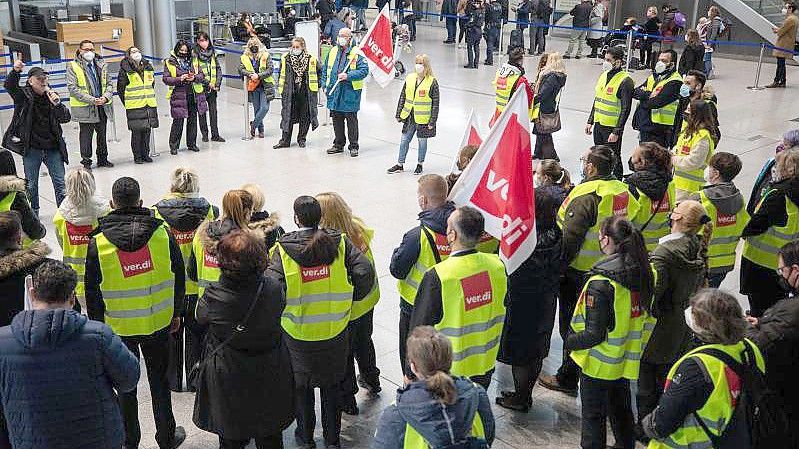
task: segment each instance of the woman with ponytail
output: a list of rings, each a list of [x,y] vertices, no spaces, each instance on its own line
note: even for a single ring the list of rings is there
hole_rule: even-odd
[[[653,275],[648,260],[643,237],[633,223],[621,216],[611,216],[601,223],[599,231],[600,248],[605,255],[587,273],[588,278],[577,303],[571,322],[572,333],[566,338],[564,347],[571,352],[570,356],[581,369],[579,381],[582,407],[582,448],[606,448],[606,420],[610,417],[616,439],[614,447],[633,449],[635,445],[634,422],[631,404],[630,380],[638,380],[640,358],[652,326],[648,305],[651,299],[654,287]]]
[[[450,448],[473,449],[487,448],[494,441],[495,429],[494,417],[485,390],[465,377],[453,376],[449,374],[452,361],[452,347],[448,338],[430,326],[419,326],[412,331],[407,341],[407,359],[415,380],[406,379],[405,386],[398,391],[395,403],[386,408],[381,416],[371,447],[376,449],[428,448],[433,449]]]
[[[348,327],[353,301],[361,301],[370,293],[376,280],[374,268],[368,258],[347,236],[336,230],[321,228],[322,210],[318,200],[310,196],[299,196],[294,203],[294,221],[300,230],[282,235],[272,251],[268,274],[280,281],[286,293],[286,304],[281,321],[285,333],[294,372],[297,428],[294,437],[301,447],[314,447],[315,407],[314,388],[320,388],[323,433],[326,447],[340,448],[339,436],[341,420],[340,385],[344,380],[348,362],[349,345]]]
[[[712,225],[705,209],[700,202],[692,200],[679,202],[669,216],[671,233],[661,238],[651,255],[652,264],[657,273],[657,280],[651,310],[657,321],[641,362],[637,399],[638,417],[642,419],[654,410],[663,391],[667,374],[672,365],[693,345],[692,333],[685,321],[684,314],[691,297],[705,285],[707,270],[707,246],[712,234]]]

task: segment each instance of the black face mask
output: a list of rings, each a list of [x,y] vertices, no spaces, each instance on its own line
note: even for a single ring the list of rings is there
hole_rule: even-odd
[[[179,51],[178,56],[182,58],[187,58],[188,56],[188,52],[180,52]]]
[[[252,54],[258,53],[259,47],[257,46],[250,46],[249,48]]]
[[[792,294],[795,295],[796,293],[795,289],[793,288],[783,276],[779,276],[778,283],[780,287],[786,295]]]

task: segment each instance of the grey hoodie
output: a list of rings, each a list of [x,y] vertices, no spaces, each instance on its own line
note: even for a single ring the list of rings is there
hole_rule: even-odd
[[[717,184],[703,186],[703,190],[705,194],[719,213],[726,215],[736,215],[745,205],[744,198],[736,186],[731,182],[725,182]],[[700,201],[699,193],[692,195],[690,199]]]

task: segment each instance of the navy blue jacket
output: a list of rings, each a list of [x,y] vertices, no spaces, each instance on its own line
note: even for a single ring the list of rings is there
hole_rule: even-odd
[[[114,390],[127,393],[136,387],[140,373],[139,362],[107,325],[93,321],[71,309],[24,311],[17,314],[10,325],[0,328],[0,399],[12,446],[16,449],[105,449],[122,447],[124,436],[123,425]]]

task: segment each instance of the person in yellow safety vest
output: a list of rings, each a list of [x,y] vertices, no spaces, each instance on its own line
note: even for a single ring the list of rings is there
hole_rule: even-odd
[[[440,95],[438,82],[433,73],[428,54],[418,54],[415,59],[414,72],[407,76],[399,96],[396,113],[396,120],[403,124],[397,164],[387,170],[387,174],[392,174],[402,172],[409,146],[415,134],[418,139],[418,151],[417,164],[413,174],[418,175],[422,173],[422,165],[425,160],[428,139],[436,136],[436,125],[438,118]]]
[[[711,133],[713,135],[716,146],[718,146],[721,136],[718,118],[718,99],[712,86],[707,83],[707,76],[702,72],[698,70],[690,70],[684,75],[683,84],[680,89],[681,100],[677,118],[678,122],[675,126],[675,131],[681,129],[681,123],[683,119],[684,111],[691,101],[701,99],[705,101],[710,109],[710,113],[713,119],[714,127]]]
[[[741,260],[740,292],[748,296],[751,316],[760,317],[765,311],[784,296],[784,290],[780,285],[779,277],[775,271],[779,267],[777,252],[786,244],[799,238],[799,149],[789,149],[777,154],[777,161],[773,175],[773,184],[758,204],[742,234],[744,242]]]
[[[359,149],[359,129],[357,113],[360,109],[364,80],[370,71],[366,60],[352,41],[352,31],[348,28],[341,28],[338,33],[335,46],[331,48],[323,64],[320,81],[320,86],[324,89],[327,99],[327,108],[331,113],[335,136],[332,147],[327,150],[327,154],[336,154],[343,153],[345,143],[349,140],[350,157],[357,157]],[[347,131],[345,136],[345,120]]]
[[[222,207],[222,214],[219,220],[211,221],[203,221],[198,227],[193,237],[187,270],[187,278],[191,281],[197,283],[197,292],[198,298],[203,296],[205,289],[212,283],[217,282],[221,273],[216,253],[216,247],[218,243],[224,236],[237,229],[247,229],[253,210],[253,198],[249,192],[240,189],[227,191],[223,196]]]
[[[56,231],[57,239],[63,253],[63,261],[76,271],[78,281],[75,290],[76,298],[82,311],[86,314],[86,306],[84,282],[86,259],[89,243],[91,239],[89,235],[97,226],[100,218],[106,215],[111,210],[107,201],[97,196],[95,180],[91,171],[83,167],[70,169],[65,178],[66,196],[53,218],[53,223]]]
[[[712,134],[713,120],[707,103],[703,100],[693,100],[685,110],[686,118],[673,150],[672,164],[674,168],[674,178],[678,202],[699,191],[704,184],[704,171],[715,150],[715,142]]]
[[[196,172],[188,168],[178,167],[171,173],[170,192],[152,207],[156,217],[162,220],[180,248],[185,267],[188,272],[193,241],[197,228],[205,221],[212,221],[218,217],[219,211],[204,198],[199,195],[199,177]],[[170,388],[175,392],[190,391],[191,386],[184,383],[183,379],[188,377],[190,370],[200,358],[206,329],[196,324],[195,311],[198,299],[198,284],[186,277],[185,311],[181,318],[181,327],[177,332],[171,335],[170,342],[173,357],[169,374]]]
[[[27,238],[34,241],[42,238],[46,235],[46,230],[36,214],[35,214],[27,197],[25,179],[17,177],[16,166],[13,157],[10,151],[6,150],[0,150],[0,212],[14,211],[18,213],[21,221],[22,229]]]
[[[66,65],[66,82],[70,97],[69,100],[72,120],[79,124],[80,132],[80,142],[81,164],[90,170],[92,163],[92,139],[95,132],[97,136],[97,167],[111,167],[115,166],[108,160],[108,151],[106,139],[107,122],[110,117],[113,121],[113,87],[107,65],[103,59],[97,57],[94,44],[91,40],[86,39],[79,43],[74,59]]]
[[[703,345],[687,353],[673,365],[666,378],[665,389],[656,409],[643,419],[643,430],[649,440],[648,449],[734,447],[749,447],[750,433],[747,419],[733,419],[745,379],[740,375],[742,368],[761,375],[765,374],[765,365],[761,352],[753,342],[743,337],[748,327],[737,299],[724,291],[706,288],[693,297],[689,308],[685,310],[686,323]],[[731,446],[716,446],[708,433],[718,440],[724,434],[723,441],[737,441]],[[784,447],[784,440],[777,444],[764,447]]]
[[[281,97],[281,119],[280,126],[282,133],[280,141],[272,147],[275,149],[286,148],[290,146],[294,123],[299,123],[297,141],[299,148],[305,148],[307,135],[309,128],[315,129],[319,126],[317,105],[318,101],[319,81],[321,70],[317,57],[307,51],[305,39],[301,37],[296,37],[292,39],[290,51],[282,56],[277,90],[277,94]]]
[[[198,115],[201,116],[207,113],[208,109],[204,85],[206,81],[205,76],[200,69],[193,66],[189,43],[182,39],[177,42],[169,58],[164,61],[162,80],[168,87],[167,98],[170,103],[170,114],[173,120],[170,131],[169,140],[170,154],[177,155],[184,127],[186,121],[186,143],[189,150],[195,152],[199,151],[196,140],[197,136]]]
[[[375,281],[372,289],[364,299],[353,303],[349,326],[350,338],[350,356],[348,362],[346,377],[343,387],[343,394],[341,408],[347,414],[356,415],[358,411],[355,395],[359,385],[366,389],[371,397],[375,397],[381,390],[379,375],[381,370],[377,367],[375,348],[372,340],[374,308],[381,297],[379,283]],[[315,196],[322,210],[321,227],[338,231],[346,235],[358,249],[366,255],[374,268],[375,264],[371,246],[374,235],[374,230],[366,226],[360,218],[354,216],[350,207],[337,192],[325,192]],[[360,374],[356,378],[354,361],[357,361]]]
[[[146,365],[156,430],[156,442],[160,448],[177,448],[186,438],[185,430],[175,424],[168,381],[169,350],[168,335],[178,330],[184,306],[185,272],[180,248],[161,220],[154,217],[151,210],[142,207],[139,182],[129,177],[121,177],[112,186],[111,212],[100,219],[98,227],[92,232],[86,259],[85,281],[87,310],[89,319],[106,322],[135,355],[144,357]],[[118,394],[125,430],[125,447],[139,447],[141,435],[138,413],[137,390]]]
[[[638,380],[640,359],[656,321],[650,314],[650,305],[655,283],[642,236],[633,223],[621,216],[614,216],[603,220],[599,232],[599,240],[604,257],[593,265],[571,318],[570,332],[563,346],[570,351],[570,357],[580,368],[580,384],[582,427],[581,447],[585,449],[606,447],[606,422],[609,417],[614,426],[615,445],[630,449],[635,447],[634,421],[631,400],[630,381]]]
[[[449,256],[450,250],[446,236],[447,220],[456,207],[447,200],[448,188],[447,182],[442,176],[435,174],[425,174],[418,179],[417,195],[418,203],[421,210],[418,216],[419,224],[405,233],[400,244],[393,252],[389,268],[391,275],[398,280],[398,290],[401,298],[399,324],[399,355],[401,367],[406,376],[409,372],[405,359],[405,345],[410,329],[410,319],[419,285],[425,272],[435,264]]]
[[[589,270],[603,255],[599,240],[599,230],[602,223],[607,217],[616,216],[634,220],[640,208],[638,201],[630,193],[626,184],[613,178],[612,171],[615,163],[613,150],[605,145],[595,145],[581,156],[583,182],[572,189],[560,207],[558,213],[557,222],[563,233],[563,241],[562,264],[567,267],[561,285],[559,297],[559,329],[564,343],[569,333],[569,321],[584,285]],[[539,383],[546,388],[576,396],[578,377],[578,367],[568,355],[568,350],[564,350],[564,359],[556,375],[539,375]]]
[[[634,98],[640,101],[634,116],[633,127],[640,132],[639,142],[656,142],[662,146],[668,148],[674,144],[674,138],[678,130],[675,126],[679,123],[678,114],[680,107],[680,90],[683,84],[683,77],[678,73],[676,65],[677,55],[674,50],[670,49],[660,53],[654,68],[654,73],[648,77],[646,81],[634,90]]]
[[[597,80],[592,108],[585,129],[587,135],[593,134],[594,145],[608,145],[617,157],[612,172],[617,179],[621,179],[623,172],[621,157],[621,146],[624,129],[630,114],[635,85],[629,73],[624,70],[625,64],[624,51],[616,47],[611,47],[604,53],[603,72]]]
[[[404,385],[397,393],[396,401],[384,409],[377,426],[371,449],[421,449],[451,447],[487,448],[493,443],[495,435],[495,420],[485,390],[465,377],[455,375],[450,372],[453,355],[452,343],[447,337],[430,326],[422,326],[414,329],[409,338],[408,353],[413,379],[407,378]]]
[[[248,183],[241,186],[240,189],[249,193],[252,198],[252,213],[249,221],[246,226],[258,236],[263,238],[268,251],[276,244],[278,238],[286,233],[281,224],[280,215],[277,211],[269,212],[263,208],[266,200],[262,189],[258,184]]]
[[[195,38],[195,45],[192,50],[193,55],[192,64],[195,73],[202,73],[204,78],[203,83],[208,109],[208,114],[200,115],[199,120],[199,126],[202,136],[202,142],[209,142],[209,124],[210,126],[210,141],[217,142],[225,142],[225,139],[220,136],[218,126],[218,119],[217,98],[221,85],[223,72],[214,46],[206,32],[200,31]],[[208,121],[205,120],[207,115]]]
[[[268,274],[280,281],[286,293],[286,304],[281,321],[292,361],[295,383],[295,403],[297,419],[296,441],[300,446],[309,447],[314,440],[315,414],[314,388],[318,387],[321,391],[322,426],[326,447],[339,447],[341,382],[344,378],[347,367],[349,327],[353,303],[365,299],[372,290],[376,278],[373,266],[367,256],[344,234],[320,227],[322,213],[320,204],[313,196],[299,196],[294,203],[294,220],[300,230],[283,235],[273,249]]]
[[[271,100],[275,99],[273,69],[270,53],[266,48],[262,48],[262,44],[258,37],[252,37],[248,40],[244,52],[240,57],[240,62],[238,69],[240,75],[247,78],[247,88],[249,101],[253,106],[253,119],[250,123],[250,136],[254,137],[257,129],[259,138],[264,138],[264,129],[263,120],[269,110]]]
[[[150,156],[150,140],[152,129],[159,127],[154,76],[154,69],[150,61],[144,59],[140,50],[136,47],[131,47],[126,51],[126,56],[120,63],[120,69],[117,80],[117,94],[125,108],[128,128],[131,132],[131,146],[135,164],[154,162]]]
[[[523,87],[527,94],[528,98],[528,117],[531,122],[534,118],[534,93],[529,81],[525,75],[524,62],[524,48],[515,48],[509,53],[508,62],[503,64],[497,71],[494,79],[492,83],[495,89],[495,101],[496,105],[494,114],[489,123],[491,127],[504,110],[508,103],[519,87]]]
[[[446,239],[451,250],[450,257],[427,270],[421,280],[410,321],[410,329],[424,325],[431,325],[451,340],[453,348],[452,374],[466,376],[488,390],[494,370],[505,316],[505,304],[508,280],[504,265],[497,255],[478,252],[475,247],[484,231],[484,218],[478,210],[467,205],[456,209],[448,218]]]
[[[739,174],[742,168],[742,162],[738,156],[727,152],[717,152],[711,158],[704,174],[704,178],[707,183],[698,194],[692,195],[691,199],[701,202],[705,208],[714,228],[709,244],[708,253],[708,283],[710,288],[718,288],[729,272],[734,269],[738,244],[741,236],[750,219],[743,196],[733,182],[734,178]]]
[[[634,222],[643,235],[648,251],[653,251],[658,244],[659,239],[669,234],[669,214],[674,208],[676,204],[676,195],[674,182],[672,178],[671,152],[655,142],[642,142],[634,149],[628,164],[633,173],[625,177],[625,182],[629,187],[630,193],[640,202],[640,212],[636,217]]]

